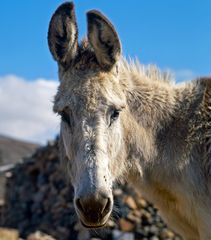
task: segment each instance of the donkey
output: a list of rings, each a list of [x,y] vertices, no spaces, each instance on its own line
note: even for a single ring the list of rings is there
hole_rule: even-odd
[[[49,50],[58,64],[60,84],[54,103],[54,111],[61,116],[60,145],[61,159],[65,170],[74,188],[74,204],[76,212],[82,224],[87,228],[96,228],[105,226],[112,212],[113,204],[112,187],[115,181],[121,179],[126,179],[140,192],[159,209],[164,219],[172,228],[186,239],[211,239],[211,78],[201,78],[185,84],[174,84],[166,74],[163,74],[154,66],[144,67],[137,62],[127,61],[121,56],[121,44],[115,28],[103,14],[96,10],[92,10],[87,13],[88,32],[87,37],[78,44],[78,31],[73,3],[64,3],[54,12],[49,25],[48,38]]]

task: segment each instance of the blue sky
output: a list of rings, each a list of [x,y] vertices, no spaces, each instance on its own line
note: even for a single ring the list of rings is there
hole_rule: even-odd
[[[0,0],[0,7],[0,124],[0,133],[25,140],[44,143],[48,139],[52,139],[59,131],[59,120],[52,112],[52,102],[58,85],[57,74],[57,66],[50,55],[47,44],[47,33],[49,21],[54,11],[64,1],[54,0],[38,0],[34,1],[24,0],[19,1],[15,0]],[[122,42],[124,56],[138,57],[141,63],[146,64],[152,63],[157,65],[162,69],[171,69],[175,74],[177,81],[188,80],[201,75],[211,75],[211,0],[205,0],[122,0],[75,0],[80,38],[86,34],[86,11],[92,9],[98,9],[108,16],[115,26]]]
[[[207,0],[200,1],[198,0],[159,0],[131,0],[117,1],[109,0],[103,1],[91,0],[87,1],[77,0],[75,2],[80,35],[81,36],[85,35],[86,29],[86,23],[85,12],[90,9],[97,8],[104,12],[112,21],[116,27],[122,42],[124,54],[131,57],[137,56],[142,63],[154,63],[163,69],[168,68],[178,71],[185,70],[191,71],[196,75],[206,75],[211,74],[211,1]],[[0,3],[0,76],[8,74],[14,74],[31,80],[41,77],[49,79],[57,79],[57,71],[55,62],[52,59],[48,50],[46,38],[48,23],[53,12],[62,1],[54,0],[19,1],[13,0],[9,1],[3,0]]]

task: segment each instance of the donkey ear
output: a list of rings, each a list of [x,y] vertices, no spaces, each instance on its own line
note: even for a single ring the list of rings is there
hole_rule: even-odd
[[[121,46],[120,41],[114,27],[109,20],[98,11],[94,10],[87,12],[88,30],[88,37],[89,41],[93,48],[95,52],[97,60],[100,65],[103,69],[108,70],[112,68],[119,58],[121,53]]]
[[[77,51],[78,45],[78,31],[77,27],[75,14],[74,9],[74,5],[71,1],[71,3],[65,3],[59,6],[57,10],[55,12],[52,17],[49,25],[48,36],[48,43],[50,51],[54,58],[57,62],[64,66],[70,62],[75,56]]]

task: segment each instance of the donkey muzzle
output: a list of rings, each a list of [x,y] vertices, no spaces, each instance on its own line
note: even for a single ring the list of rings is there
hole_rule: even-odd
[[[76,199],[75,202],[76,211],[83,225],[88,228],[96,228],[101,227],[105,225],[109,217],[112,210],[113,200],[110,196],[109,196],[105,194],[100,193],[96,194],[92,194],[87,196],[82,196]]]

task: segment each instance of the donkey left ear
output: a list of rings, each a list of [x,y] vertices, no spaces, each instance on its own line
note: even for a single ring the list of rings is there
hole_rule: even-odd
[[[116,32],[114,27],[109,20],[98,11],[96,10],[92,10],[87,13],[88,29],[88,37],[89,41],[95,52],[97,60],[101,67],[105,70],[109,70],[112,68],[119,58],[121,53],[121,45],[117,32]]]
[[[59,6],[55,12],[52,17],[49,25],[48,36],[48,43],[50,51],[55,60],[60,64],[64,66],[68,65],[75,57],[78,49],[78,32],[75,14],[74,8],[74,4],[71,2],[67,2]]]

